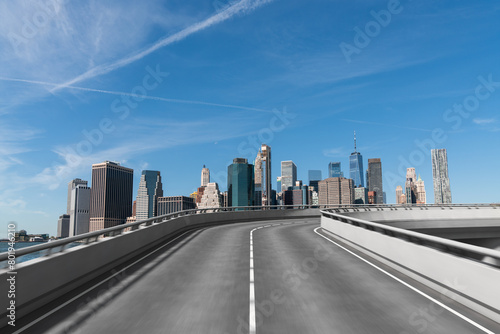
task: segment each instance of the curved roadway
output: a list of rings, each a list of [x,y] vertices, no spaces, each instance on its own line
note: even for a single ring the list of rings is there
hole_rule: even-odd
[[[452,313],[328,240],[314,231],[319,227],[319,219],[292,220],[225,225],[188,233],[147,256],[89,284],[67,298],[51,305],[18,324],[15,329],[24,333],[204,333],[208,334],[259,333],[337,333],[341,334],[380,333],[489,333],[500,333],[500,326],[448,300],[448,305],[466,318]],[[406,282],[439,300],[447,300],[435,292],[430,291],[405,277],[395,273]],[[250,235],[252,230],[254,293],[252,298],[250,274]],[[66,305],[57,309],[57,303]]]

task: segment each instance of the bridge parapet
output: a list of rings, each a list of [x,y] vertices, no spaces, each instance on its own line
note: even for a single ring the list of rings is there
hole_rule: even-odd
[[[489,249],[386,225],[329,211],[322,211],[321,227],[335,237],[361,252],[366,254],[441,293],[448,298],[454,299],[470,308],[475,310],[495,321],[500,323],[500,300],[497,287],[500,277],[500,251]]]
[[[183,211],[134,223],[117,226],[106,229],[27,248],[16,250],[16,256],[42,251],[46,255],[16,265],[16,318],[20,318],[73,290],[120,265],[167,241],[188,231],[217,225],[255,221],[294,218],[320,217],[319,209],[313,209],[308,206],[294,207],[254,207],[218,208]],[[0,269],[0,291],[9,291],[8,269]],[[7,298],[1,298],[0,328],[7,325]],[[80,246],[70,248],[66,247],[73,242],[82,242]],[[1,253],[0,261],[7,261],[7,253]]]

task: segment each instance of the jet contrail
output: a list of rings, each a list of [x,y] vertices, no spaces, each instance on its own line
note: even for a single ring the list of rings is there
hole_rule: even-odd
[[[131,55],[109,64],[99,65],[72,79],[53,88],[51,92],[70,86],[78,82],[101,75],[108,73],[136,61],[146,56],[160,48],[184,39],[192,34],[229,19],[235,15],[240,14],[245,14],[267,3],[274,1],[275,0],[242,0],[218,13],[200,22],[194,24],[174,34],[161,39],[151,46],[135,54]]]
[[[64,88],[84,91],[101,93],[122,96],[122,95],[139,98],[160,101],[173,103],[192,104],[212,106],[226,108],[238,109],[252,111],[271,113],[272,111],[263,109],[240,106],[207,102],[202,101],[188,100],[174,99],[152,96],[135,94],[131,93],[116,91],[112,91],[95,89],[83,87],[73,86],[68,85]],[[61,85],[47,82],[30,80],[10,78],[4,77],[0,77],[0,80],[4,81],[21,82],[40,85],[46,86],[57,87]]]

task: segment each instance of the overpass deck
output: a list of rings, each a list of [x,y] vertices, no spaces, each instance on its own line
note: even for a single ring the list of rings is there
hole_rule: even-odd
[[[21,319],[14,330],[24,333],[216,333],[341,333],[500,333],[500,325],[489,320],[369,258],[364,261],[341,244],[320,232],[318,218],[246,223],[211,227],[189,232],[112,270],[68,295]],[[251,293],[252,280],[254,289],[253,298]]]

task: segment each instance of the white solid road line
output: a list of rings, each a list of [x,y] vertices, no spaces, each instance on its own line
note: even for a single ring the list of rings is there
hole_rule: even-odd
[[[250,232],[250,279],[249,290],[250,288],[249,295],[249,334],[256,334],[256,322],[255,299],[255,291],[254,272],[253,239],[253,232],[260,229],[265,228],[279,226],[294,224],[296,223],[281,223],[279,224],[273,224],[263,225],[253,229]]]
[[[253,232],[261,228],[262,227],[258,227],[251,230],[250,235],[250,280],[249,289],[250,287],[249,294],[249,334],[255,334],[256,332],[255,304],[255,295],[254,276],[254,272],[253,249]]]
[[[144,259],[148,257],[152,254],[167,246],[171,243],[180,238],[184,236],[184,235],[194,231],[187,231],[158,248],[137,260],[131,264],[117,272],[100,282],[87,289],[81,293],[62,304],[29,323],[16,331],[12,334],[18,334],[44,319],[52,314],[56,312],[80,297],[91,291],[103,283],[110,280],[124,271],[128,269]]]
[[[433,302],[447,310],[458,317],[464,320],[470,324],[486,333],[491,334],[496,334],[458,312],[439,301],[418,289],[406,282],[393,275],[381,268],[353,252],[327,237],[317,231],[322,227],[318,227],[314,229],[315,233],[325,239],[354,256],[361,260],[405,286],[414,291]]]

